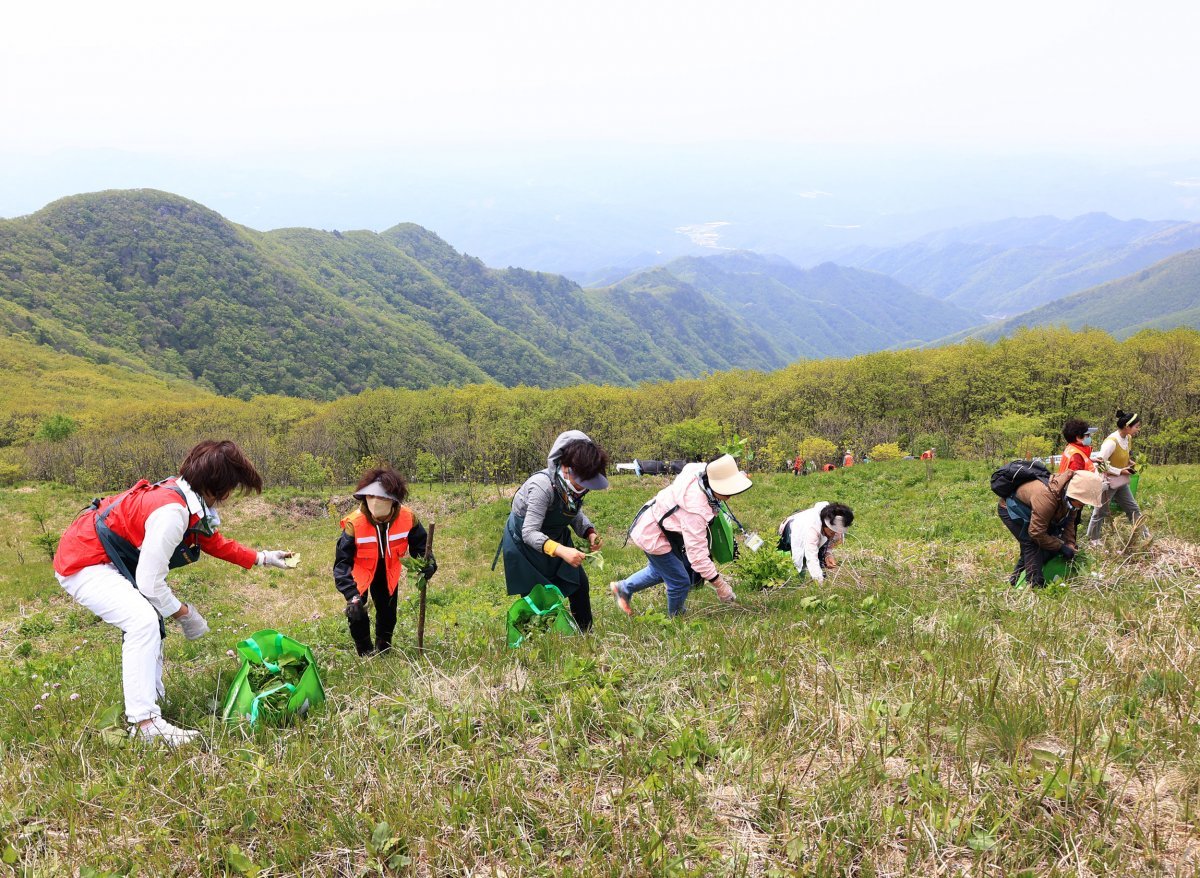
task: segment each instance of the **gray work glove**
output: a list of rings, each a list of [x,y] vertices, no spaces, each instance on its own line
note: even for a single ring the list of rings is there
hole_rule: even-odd
[[[188,613],[177,620],[186,640],[196,640],[209,632],[209,627],[206,621],[193,605],[188,605]]]
[[[258,563],[260,566],[271,567],[281,569],[288,569],[289,565],[284,560],[293,553],[283,550],[263,550],[258,553]]]

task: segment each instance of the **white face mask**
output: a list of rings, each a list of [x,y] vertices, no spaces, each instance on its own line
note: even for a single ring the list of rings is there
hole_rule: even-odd
[[[367,506],[369,512],[376,520],[381,521],[391,516],[394,504],[393,501],[386,498],[373,496],[369,496],[365,498]]]

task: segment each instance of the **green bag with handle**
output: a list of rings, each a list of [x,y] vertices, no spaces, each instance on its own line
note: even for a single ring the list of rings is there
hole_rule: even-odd
[[[547,584],[536,584],[528,594],[518,599],[510,608],[507,614],[507,643],[509,648],[517,648],[523,644],[534,627],[541,627],[568,637],[579,633],[578,626],[570,613],[564,596],[556,586]]]
[[[718,502],[714,517],[708,526],[708,539],[710,555],[716,563],[728,563],[736,559],[738,555],[732,515],[724,502]]]
[[[232,683],[222,710],[222,719],[247,719],[253,726],[263,714],[283,717],[305,715],[309,709],[324,702],[325,696],[315,658],[309,647],[273,629],[263,629],[237,644],[237,652],[243,657],[243,662]]]

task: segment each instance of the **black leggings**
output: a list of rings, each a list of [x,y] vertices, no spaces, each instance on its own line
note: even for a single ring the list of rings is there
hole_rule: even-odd
[[[388,594],[386,578],[382,576],[376,576],[371,585],[368,594],[363,596],[363,610],[358,616],[348,618],[349,629],[357,650],[361,654],[369,653],[372,649],[367,597],[375,604],[376,612],[374,649],[381,651],[390,648],[393,633],[396,625],[399,588],[395,594]]]
[[[1010,584],[1016,585],[1022,571],[1026,574],[1027,583],[1032,587],[1039,588],[1044,586],[1043,565],[1056,555],[1055,551],[1045,550],[1028,536],[1028,525],[1020,519],[1013,519],[1008,513],[1005,501],[998,503],[998,515],[1006,527],[1018,541],[1020,546],[1020,554],[1010,577]]]

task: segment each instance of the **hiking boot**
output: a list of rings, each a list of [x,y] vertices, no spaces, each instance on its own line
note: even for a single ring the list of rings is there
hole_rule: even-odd
[[[171,747],[175,747],[189,743],[201,735],[199,731],[181,729],[169,723],[160,716],[155,716],[146,725],[135,725],[130,732],[131,737],[146,742],[160,741]]]
[[[632,609],[629,597],[621,590],[619,581],[614,581],[610,583],[610,590],[614,598],[619,609],[628,616],[632,616]]]
[[[736,596],[731,585],[722,577],[714,586],[719,600],[725,603],[731,603],[736,600]]]

